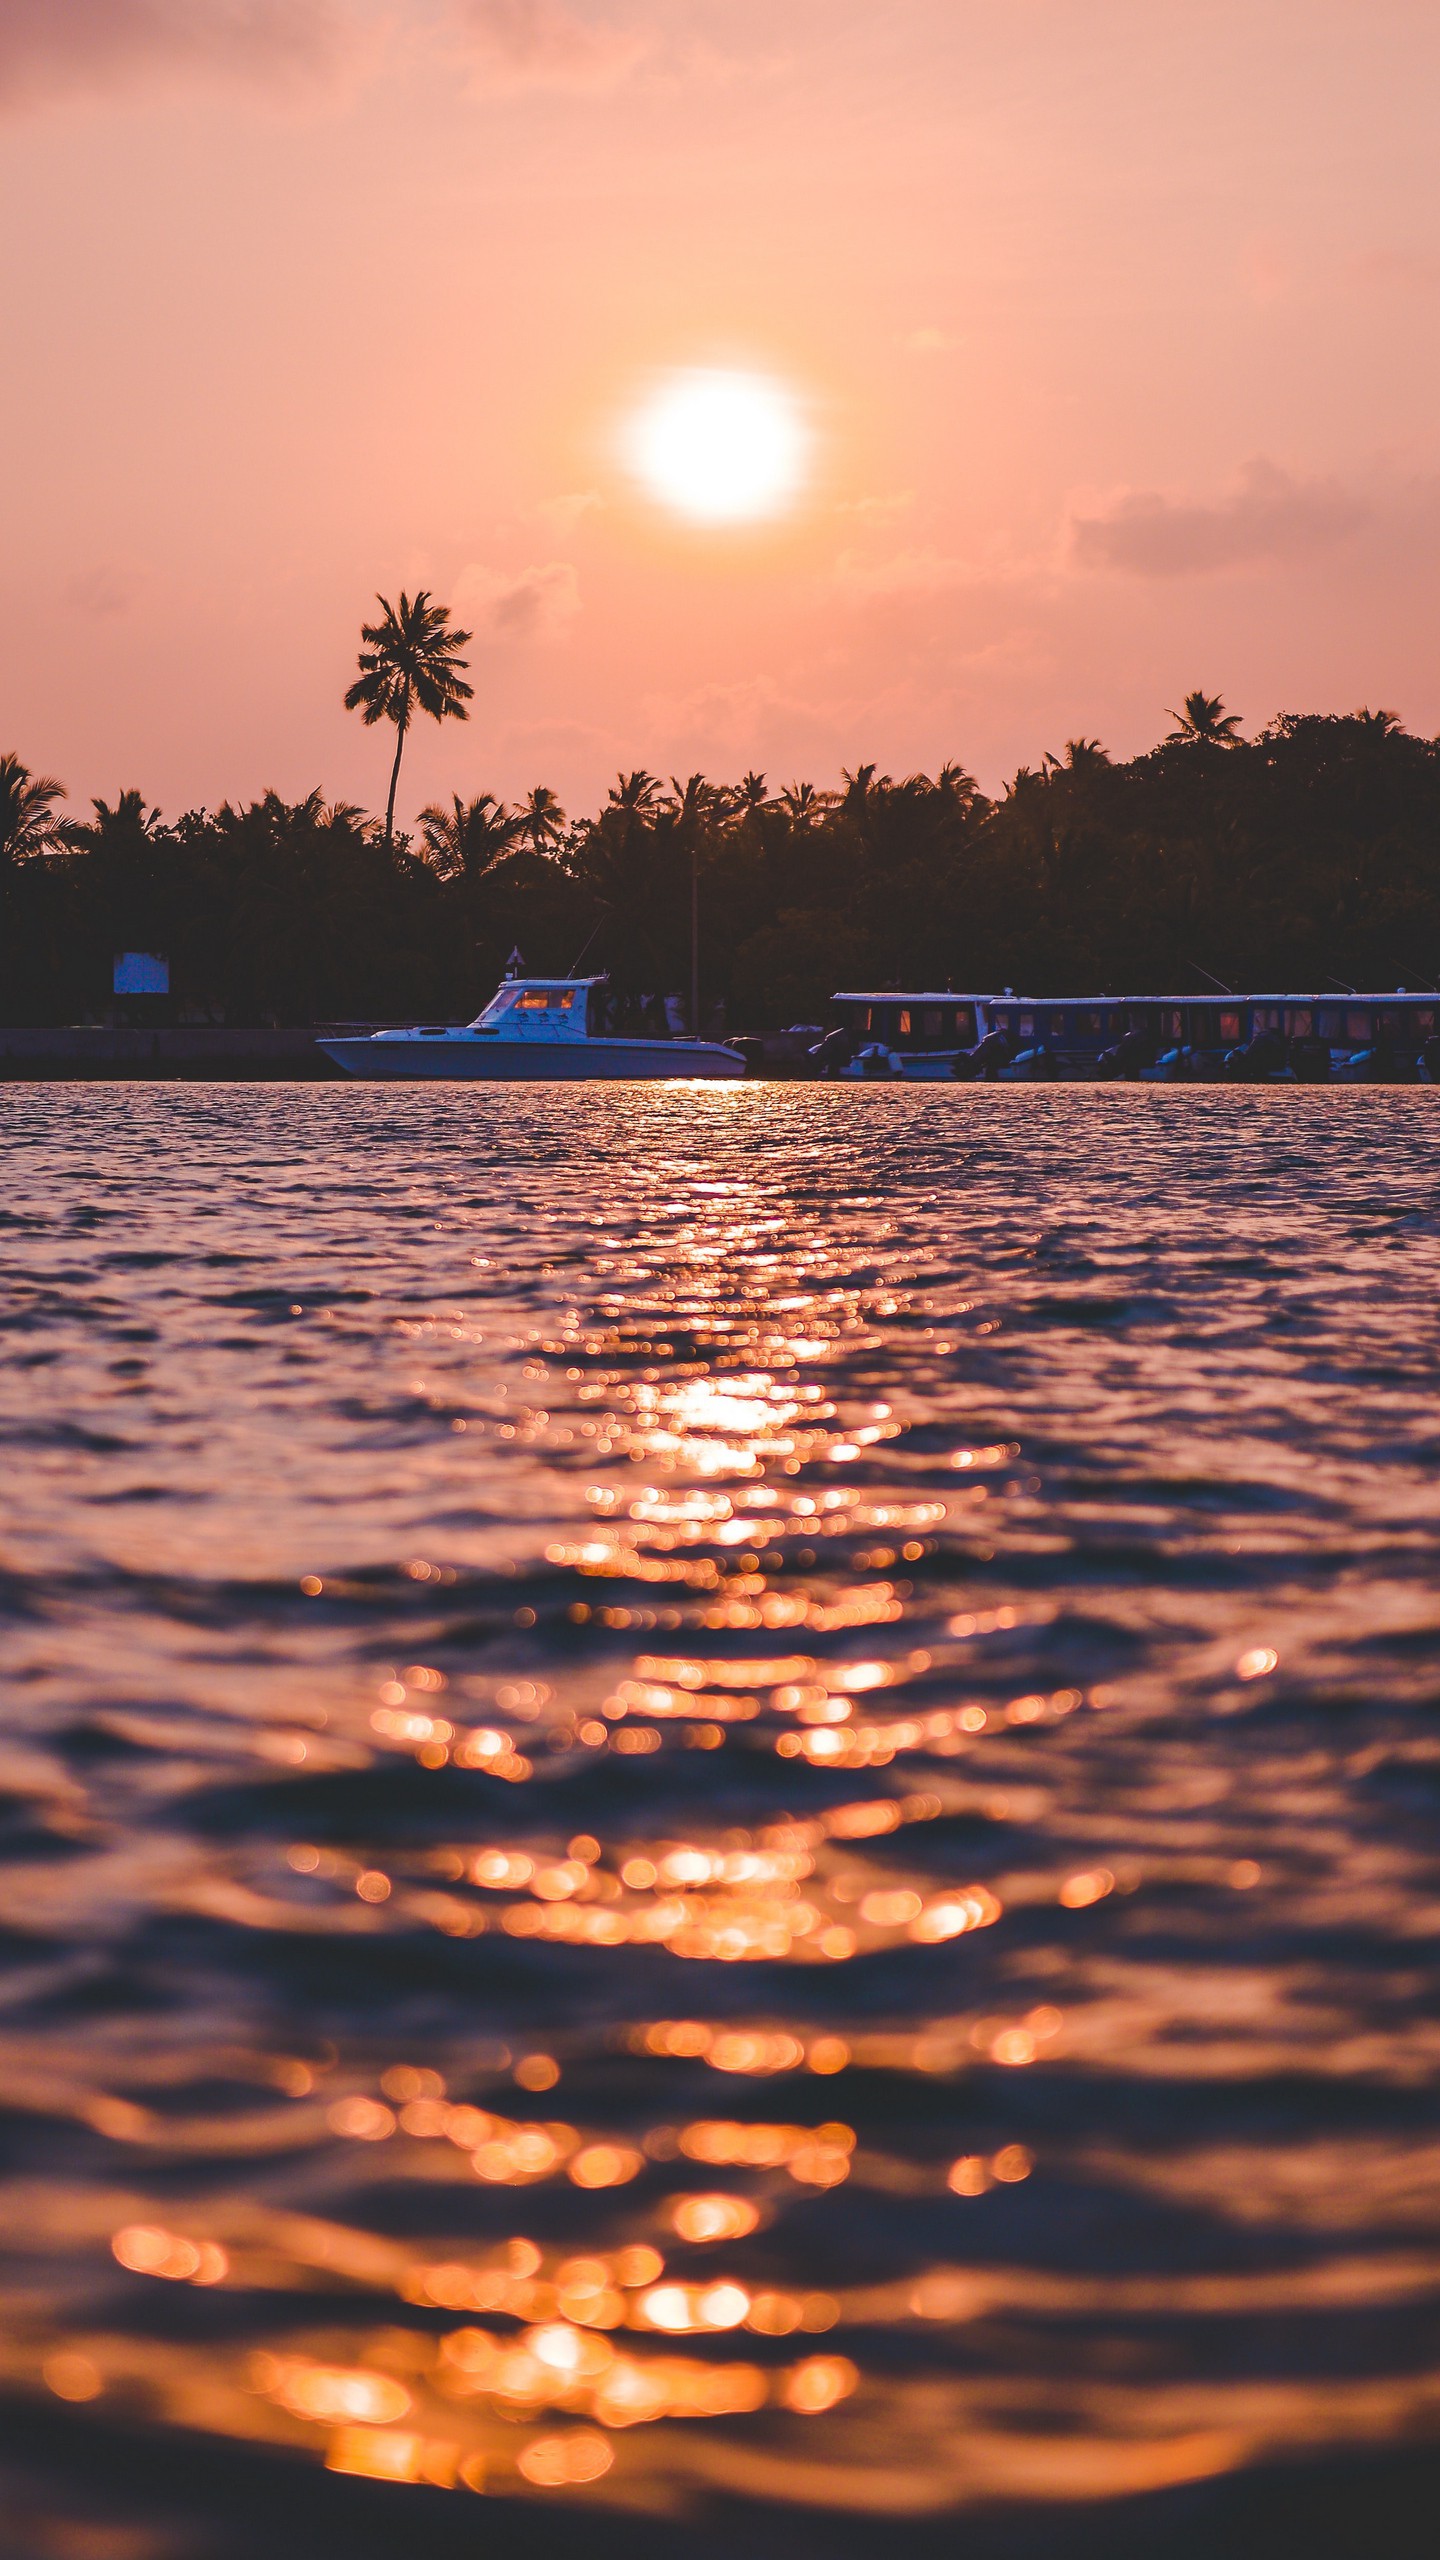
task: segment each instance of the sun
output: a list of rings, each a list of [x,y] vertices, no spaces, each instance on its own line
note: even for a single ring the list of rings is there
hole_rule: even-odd
[[[711,524],[738,523],[779,514],[797,492],[803,472],[808,440],[797,402],[780,384],[760,375],[717,369],[688,371],[665,382],[632,420],[627,441],[631,470],[650,495],[679,514]]]

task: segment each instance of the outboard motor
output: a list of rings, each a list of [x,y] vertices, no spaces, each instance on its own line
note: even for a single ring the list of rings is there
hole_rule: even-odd
[[[1011,1063],[1015,1053],[1013,1043],[1006,1032],[997,1028],[987,1033],[973,1051],[958,1055],[953,1072],[958,1076],[963,1074],[961,1058],[969,1058],[969,1080],[996,1080],[1001,1069]]]
[[[1180,1044],[1158,1055],[1155,1065],[1155,1072],[1159,1079],[1168,1082],[1196,1080],[1203,1071],[1203,1063],[1193,1047]]]
[[[817,1074],[828,1079],[837,1076],[851,1061],[855,1053],[852,1035],[842,1027],[833,1030],[807,1053]]]
[[[1381,1039],[1366,1051],[1358,1053],[1352,1060],[1356,1080],[1366,1083],[1400,1083],[1412,1081],[1414,1071],[1409,1061],[1401,1059],[1388,1041]]]
[[[1324,1038],[1314,1034],[1298,1036],[1290,1044],[1290,1062],[1297,1080],[1308,1083],[1328,1082],[1331,1077],[1331,1057],[1329,1044]]]
[[[1042,1081],[1055,1081],[1062,1072],[1052,1050],[1048,1046],[1040,1045],[1020,1052],[1014,1060],[1010,1072],[1015,1080]]]
[[[1101,1053],[1097,1063],[1100,1076],[1108,1080],[1138,1080],[1143,1070],[1154,1062],[1157,1044],[1153,1034],[1143,1029],[1135,1028],[1125,1033],[1113,1047]]]
[[[1226,1057],[1224,1071],[1227,1079],[1255,1083],[1267,1081],[1275,1074],[1283,1070],[1286,1062],[1285,1042],[1281,1034],[1274,1030],[1265,1030],[1255,1035],[1247,1046],[1231,1051]]]

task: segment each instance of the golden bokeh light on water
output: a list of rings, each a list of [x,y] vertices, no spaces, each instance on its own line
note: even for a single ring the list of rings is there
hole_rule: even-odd
[[[934,1096],[770,1092],[493,1100],[484,1126],[449,1098],[373,1096],[307,1096],[283,1184],[274,1132],[243,1220],[221,1211],[240,1143],[227,1103],[194,1102],[161,1227],[128,1195],[124,1299],[97,1244],[69,1225],[62,1327],[43,1180],[15,1196],[42,1242],[15,1247],[64,1396],[64,1470],[40,1473],[10,1556],[74,1536],[85,1572],[2,1636],[30,1727],[14,1796],[32,1827],[0,1874],[0,1914],[64,1985],[80,1950],[109,2008],[41,1999],[6,2030],[7,2081],[35,2137],[0,2205],[11,2293],[0,2375],[68,2426],[129,2424],[287,2450],[354,2482],[688,2516],[713,2495],[873,2523],[1013,2498],[1082,2503],[1413,2432],[1435,2391],[1418,2346],[1351,2384],[1312,2354],[1327,2321],[1418,2322],[1440,2281],[1414,2221],[1438,2174],[1411,2102],[1435,2058],[1415,1968],[1434,1852],[1411,1823],[1436,1508],[1421,1427],[1433,1381],[1385,1385],[1382,1466],[1346,1364],[1392,1363],[1396,1289],[1434,1308],[1440,1252],[1424,1235],[1383,1267],[1347,1229],[1332,1268],[1306,1238],[1308,1385],[1277,1439],[1270,1264],[1295,1248],[1259,1121],[1238,1138],[1227,1095],[1188,1097],[1183,1129],[1129,1094],[1045,1094],[1027,1137],[1005,1091]],[[1245,1267],[1216,1289],[1214,1194],[1239,1163]],[[1077,1109],[1128,1149],[1124,1197],[1077,1167]],[[1348,1589],[1348,1541],[1387,1540],[1386,1591]],[[108,1352],[144,1322],[165,1347],[152,1384]],[[284,1266],[272,1294],[216,1254]],[[142,1396],[153,1446],[137,1476],[131,1419]],[[1417,1148],[1408,1095],[1380,1103]],[[95,1357],[72,1303],[93,1286]]]

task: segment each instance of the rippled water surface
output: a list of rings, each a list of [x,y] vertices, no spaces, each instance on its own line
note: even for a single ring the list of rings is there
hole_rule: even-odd
[[[293,2551],[673,2550],[675,2518],[768,2554],[921,2546],[1001,2507],[1065,2522],[1176,2487],[1412,2459],[1440,2408],[1436,1981],[1440,1115],[1426,1092],[728,1088],[655,1089],[9,1088],[0,1536],[4,2388],[18,2552],[85,2560]]]

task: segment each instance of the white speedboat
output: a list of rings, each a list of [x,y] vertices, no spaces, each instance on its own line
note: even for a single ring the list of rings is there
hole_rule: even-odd
[[[466,1026],[429,1025],[381,1031],[365,1037],[324,1039],[316,1044],[350,1075],[367,1079],[563,1080],[734,1077],[746,1074],[745,1057],[722,1044],[684,1037],[654,1038],[611,1033],[600,1027],[608,1015],[604,978],[547,979],[526,977],[506,980],[482,1014]]]

